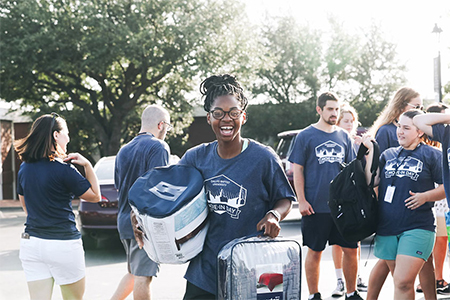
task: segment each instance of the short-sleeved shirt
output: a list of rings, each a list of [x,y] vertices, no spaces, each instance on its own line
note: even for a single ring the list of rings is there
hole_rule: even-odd
[[[29,163],[23,162],[19,168],[17,190],[18,194],[24,196],[27,212],[27,216],[25,232],[29,233],[32,236],[44,239],[55,239],[62,240],[79,239],[81,236],[76,227],[75,216],[72,209],[72,200],[74,196],[78,197],[85,193],[91,186],[88,180],[83,177],[73,165],[64,162],[60,159],[51,160],[44,158],[36,162]]]
[[[350,162],[355,156],[352,140],[347,132],[337,126],[335,131],[330,133],[318,129],[313,126],[310,126],[299,132],[295,139],[293,149],[289,157],[290,162],[303,166],[305,194],[306,199],[313,208],[316,213],[330,213],[328,205],[329,195],[329,184],[341,170],[341,164]]]
[[[119,234],[121,239],[134,239],[134,235],[131,223],[130,215],[131,209],[128,199],[128,191],[137,179],[151,169],[155,167],[164,166],[168,164],[170,151],[168,145],[163,141],[155,137],[151,134],[140,134],[133,139],[129,143],[122,147],[116,157],[115,166],[115,186],[118,190],[119,198],[119,209],[117,221]]]
[[[209,229],[205,241],[202,252],[190,262],[185,278],[191,283],[210,293],[216,294],[217,278],[217,256],[221,248],[227,243],[233,239],[250,235],[257,233],[256,225],[275,204],[278,200],[285,199],[295,201],[295,195],[282,168],[280,159],[272,149],[251,139],[247,148],[238,155],[230,159],[222,159],[217,152],[217,141],[200,145],[187,151],[179,163],[196,167],[203,175],[205,191],[209,207]]]
[[[379,128],[375,136],[375,138],[378,144],[380,149],[380,153],[384,152],[387,149],[393,147],[397,147],[399,146],[398,139],[396,131],[397,131],[397,126],[392,123],[381,126],[380,128]]]
[[[434,217],[432,211],[434,203],[428,202],[416,209],[412,210],[405,206],[405,200],[411,196],[409,191],[421,193],[435,188],[435,183],[442,184],[442,154],[438,149],[424,144],[419,144],[415,150],[406,150],[401,147],[389,148],[381,154],[380,159],[379,208],[380,206],[379,220],[377,234],[385,236],[392,235],[397,235],[405,231],[415,229],[421,229],[434,231]],[[390,204],[387,200],[386,193],[387,189],[390,185],[395,186],[395,191]]]
[[[433,140],[439,141],[442,146],[443,158],[443,164],[442,168],[443,172],[443,178],[446,195],[447,200],[450,207],[450,125],[436,124],[432,126]]]

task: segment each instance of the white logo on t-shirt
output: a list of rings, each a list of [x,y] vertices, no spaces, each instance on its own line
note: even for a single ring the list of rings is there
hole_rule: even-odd
[[[385,167],[385,178],[390,178],[394,176],[401,178],[406,176],[410,178],[416,182],[418,178],[423,169],[423,162],[413,157],[408,157],[405,159],[400,159],[398,162],[396,157],[387,161]],[[402,163],[398,168],[397,163]],[[396,169],[398,170],[394,175]]]
[[[238,184],[224,175],[220,175],[215,177],[205,180],[205,184],[206,196],[210,211],[219,214],[227,213],[232,217],[230,218],[238,219],[241,212],[240,208],[246,204],[247,190],[242,186]]]
[[[319,163],[320,164],[327,162],[331,163],[338,162],[340,163],[344,161],[345,152],[343,147],[335,142],[330,140],[326,142],[319,145],[315,148],[315,153]]]

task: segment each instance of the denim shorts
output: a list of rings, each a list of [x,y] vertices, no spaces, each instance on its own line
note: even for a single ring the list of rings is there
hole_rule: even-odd
[[[376,235],[374,253],[376,257],[385,260],[395,260],[398,255],[405,255],[420,258],[426,262],[433,250],[435,239],[435,233],[431,231],[420,229],[412,229],[404,232],[398,235],[388,236],[382,236]]]

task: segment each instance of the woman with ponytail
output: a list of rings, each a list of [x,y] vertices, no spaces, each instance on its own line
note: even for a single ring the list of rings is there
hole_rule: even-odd
[[[66,154],[67,146],[70,140],[66,121],[53,112],[51,115],[43,115],[34,122],[28,135],[24,138],[15,142],[16,151],[23,162],[20,167],[17,188],[19,199],[27,217],[20,245],[20,257],[27,281],[31,299],[51,299],[54,283],[60,285],[63,299],[82,299],[85,288],[85,269],[84,252],[80,234],[76,227],[71,201],[75,196],[91,202],[98,202],[100,198],[100,190],[95,173],[90,162],[79,153]],[[77,164],[84,167],[86,178],[81,175],[72,164]]]

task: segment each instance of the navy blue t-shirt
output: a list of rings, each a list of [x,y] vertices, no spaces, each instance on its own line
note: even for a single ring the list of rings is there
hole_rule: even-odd
[[[285,199],[295,201],[295,195],[282,168],[280,159],[272,149],[251,139],[247,148],[237,156],[230,159],[222,159],[217,153],[217,142],[199,145],[187,151],[178,164],[191,165],[198,169],[203,176],[205,191],[210,211],[208,216],[210,224],[202,252],[190,262],[185,278],[191,283],[211,293],[216,294],[217,276],[217,256],[221,248],[227,243],[233,239],[257,233],[256,225],[275,204],[278,200]]]
[[[78,239],[81,237],[79,232],[76,227],[75,218],[72,208],[72,200],[74,196],[78,197],[86,192],[91,186],[88,180],[83,177],[76,169],[73,165],[68,164],[59,159],[52,161],[44,158],[36,162],[30,163],[22,162],[18,175],[18,183],[17,188],[18,194],[24,196],[27,212],[27,216],[25,232],[29,233],[32,236],[45,239],[54,239],[63,240]]]
[[[393,147],[397,147],[399,146],[398,139],[396,131],[397,131],[397,126],[392,123],[381,126],[380,128],[379,128],[375,136],[375,138],[378,144],[380,149],[380,153],[382,153],[387,149]]]
[[[410,197],[409,191],[416,192],[424,192],[435,188],[435,183],[442,184],[442,154],[438,149],[424,144],[420,144],[415,150],[406,150],[401,147],[390,148],[383,152],[380,157],[380,163],[379,204],[380,210],[377,234],[384,236],[393,235],[397,235],[405,231],[415,229],[422,229],[434,232],[434,217],[431,209],[435,204],[431,202],[428,202],[416,209],[412,210],[406,207],[404,201]],[[391,203],[386,201],[386,189],[391,185],[395,186],[395,191]]]
[[[443,164],[442,168],[443,172],[443,178],[446,196],[448,203],[450,203],[450,125],[438,124],[432,126],[433,133],[433,139],[440,142],[442,146],[443,158]]]
[[[119,234],[121,239],[134,239],[130,216],[131,208],[128,199],[128,191],[137,179],[151,169],[155,167],[166,166],[169,161],[169,148],[166,143],[150,134],[142,134],[137,136],[127,144],[121,148],[116,157],[115,166],[115,186],[118,190],[119,198],[119,209],[117,222]]]
[[[304,176],[305,182],[304,186],[306,199],[314,209],[315,213],[329,213],[330,211],[328,204],[329,196],[329,184],[341,170],[341,163],[347,163],[354,159],[355,156],[353,144],[349,134],[338,126],[334,132],[330,133],[318,129],[311,125],[302,131],[296,136],[293,148],[289,158],[290,162],[295,163],[304,167]]]

